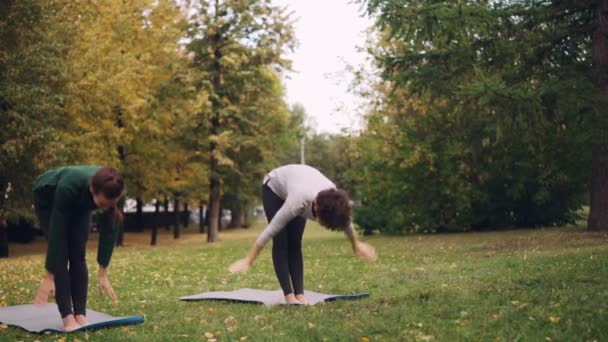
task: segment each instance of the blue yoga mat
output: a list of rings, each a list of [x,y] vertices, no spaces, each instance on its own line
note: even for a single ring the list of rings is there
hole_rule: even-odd
[[[48,303],[44,305],[27,304],[4,307],[0,307],[0,322],[5,324],[22,328],[30,332],[37,333],[51,332],[64,333],[62,321],[56,304],[52,303]],[[143,323],[145,319],[141,316],[114,317],[107,314],[87,309],[87,319],[92,323],[73,331],[91,330],[108,327]]]
[[[212,300],[221,300],[244,303],[261,303],[267,305],[274,305],[285,304],[282,290],[269,291],[256,289],[245,288],[232,291],[219,291],[205,292],[193,295],[181,297],[178,299],[185,301]],[[345,295],[327,294],[304,290],[304,294],[312,306],[322,302],[328,302],[340,300],[354,300],[369,297],[369,293],[364,293],[352,295]]]

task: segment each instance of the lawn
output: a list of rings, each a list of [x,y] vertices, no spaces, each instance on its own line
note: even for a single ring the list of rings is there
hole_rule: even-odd
[[[167,231],[162,233],[157,247],[148,247],[149,233],[126,235],[126,246],[117,249],[112,261],[110,278],[120,299],[116,304],[96,294],[95,237],[90,241],[88,257],[91,277],[90,284],[89,308],[116,316],[144,315],[145,324],[64,335],[53,334],[35,335],[12,327],[0,326],[0,340],[21,341],[91,340],[96,341],[134,340],[139,341],[400,341],[608,341],[608,235],[588,233],[574,227],[500,232],[396,237],[374,236],[364,239],[376,247],[379,257],[377,262],[369,263],[353,258],[347,242],[340,234],[325,231],[310,223],[304,239],[305,283],[306,289],[328,293],[351,294],[369,292],[370,298],[354,301],[344,301],[304,307],[268,306],[219,302],[180,302],[177,297],[206,291],[229,290],[247,287],[274,290],[278,288],[272,267],[269,248],[265,249],[252,270],[244,274],[229,274],[226,270],[231,261],[243,257],[262,227],[221,233],[222,242],[210,244],[192,228],[183,232],[180,240],[173,240]],[[42,273],[44,242],[28,245],[11,245],[12,258],[0,260],[0,306],[30,303]]]

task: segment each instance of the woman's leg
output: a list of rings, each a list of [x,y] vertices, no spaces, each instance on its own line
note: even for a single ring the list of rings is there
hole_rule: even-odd
[[[59,250],[57,256],[58,258],[55,269],[50,270],[53,274],[55,289],[55,300],[62,318],[73,315],[73,311],[72,307],[70,278],[68,268],[68,251],[70,248],[69,233],[67,230],[64,235],[58,238],[66,240],[65,246],[66,248]],[[49,235],[54,234],[54,232],[49,230]]]
[[[293,290],[291,284],[289,272],[287,248],[287,229],[283,229],[273,237],[273,243],[272,252],[273,264],[277,278],[285,296],[289,295],[293,295]],[[265,184],[262,188],[262,200],[265,213],[269,223],[284,203],[284,200],[279,197]]]
[[[75,220],[70,230],[69,241],[70,246],[68,254],[69,260],[69,267],[71,294],[74,311],[78,323],[83,324],[87,324],[85,317],[86,315],[87,292],[88,286],[88,271],[85,258],[86,256],[86,246],[88,239],[91,221],[91,213],[86,213]]]
[[[302,242],[302,238],[306,223],[306,219],[302,217],[297,217],[290,221],[285,230],[287,233],[287,239],[288,259],[289,271],[293,286],[295,296],[303,295],[304,291],[304,274],[303,265]]]

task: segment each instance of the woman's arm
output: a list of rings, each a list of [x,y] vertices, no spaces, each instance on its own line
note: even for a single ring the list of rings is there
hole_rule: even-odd
[[[99,279],[99,283],[98,288],[99,293],[102,294],[105,292],[111,299],[115,301],[118,299],[112,287],[108,277],[108,267],[104,267],[100,266],[98,275]]]
[[[346,234],[351,244],[353,251],[357,257],[371,261],[376,261],[377,257],[375,250],[372,246],[359,240],[355,231],[352,222],[349,227],[345,230],[345,234]]]
[[[252,267],[253,263],[263,248],[263,246],[258,245],[256,241],[252,247],[246,258],[238,260],[229,266],[229,271],[233,273],[238,272],[242,272],[247,270]]]
[[[289,223],[296,215],[293,213],[302,206],[297,206],[293,204],[287,199],[281,208],[277,212],[268,225],[260,234],[251,248],[246,258],[240,259],[230,265],[228,270],[231,272],[240,272],[245,271],[252,267],[253,263],[268,241],[271,239]]]

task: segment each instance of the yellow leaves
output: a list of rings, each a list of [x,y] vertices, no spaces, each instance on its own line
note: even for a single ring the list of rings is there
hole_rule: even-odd
[[[418,341],[432,341],[434,338],[435,337],[431,335],[427,335],[421,332],[420,332],[415,336],[415,340]]]
[[[130,328],[125,326],[126,327],[122,327],[122,329],[121,329],[123,333],[124,334],[128,336],[130,336],[134,334],[134,333]]]
[[[0,324],[0,330],[4,330],[8,329],[8,325],[6,324]]]
[[[359,342],[370,342],[370,339],[366,336],[362,336],[359,338]]]
[[[308,328],[312,329],[316,327],[316,325],[314,323],[310,322],[308,322]]]
[[[236,319],[232,316],[228,316],[224,321],[225,326],[226,325],[228,331],[231,332],[235,332],[237,329],[236,323],[237,323]]]
[[[67,338],[65,336],[63,336],[59,338],[54,342],[67,342]]]
[[[458,264],[454,262],[455,263],[452,263],[449,267],[449,269],[453,269],[451,270],[458,268]]]
[[[511,301],[511,304],[517,308],[517,309],[521,309],[525,308],[528,304],[529,303],[525,303],[521,302],[514,300],[516,301]]]
[[[552,323],[559,323],[561,319],[561,317],[557,316],[549,316],[549,321]]]

